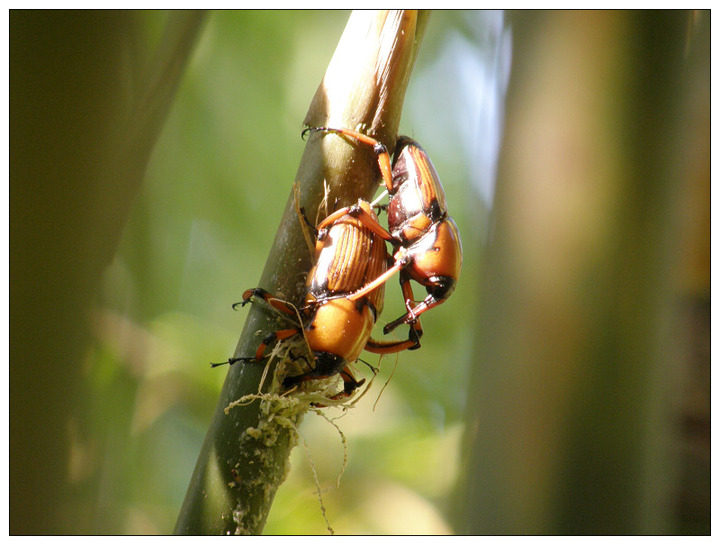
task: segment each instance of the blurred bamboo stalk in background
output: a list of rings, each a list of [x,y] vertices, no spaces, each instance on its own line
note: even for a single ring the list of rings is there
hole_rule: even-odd
[[[253,439],[243,432],[269,420],[261,413],[260,402],[234,408],[226,414],[225,409],[232,402],[259,390],[263,365],[237,364],[230,367],[174,531],[183,534],[261,534],[278,486],[284,481],[288,469],[288,457],[297,440],[293,426],[299,425],[302,415],[292,415],[292,426],[279,426],[273,443]],[[310,126],[328,125],[360,129],[392,147],[396,137],[406,89],[429,13],[412,11],[360,11],[352,13],[322,82],[311,104],[304,123]],[[300,204],[313,219],[324,195],[324,181],[329,187],[328,202],[342,206],[373,195],[377,189],[376,164],[372,150],[359,148],[339,138],[324,138],[315,133],[309,137],[295,179],[300,191]],[[309,253],[303,237],[294,202],[294,193],[290,191],[284,213],[258,286],[283,297],[299,306],[302,300],[305,275],[311,266]],[[278,327],[274,319],[262,308],[251,308],[235,352],[236,357],[255,353],[259,338]]]
[[[703,309],[709,308],[709,232],[709,109],[707,57],[685,69],[686,56],[708,48],[708,13],[700,14],[703,31],[689,33],[689,12],[555,11],[519,13],[513,17],[514,54],[504,141],[494,213],[496,217],[479,304],[476,357],[470,388],[464,469],[457,492],[456,527],[461,534],[656,534],[683,532],[675,508],[679,478],[679,402],[685,377],[680,307],[686,294],[681,291],[682,274],[700,277],[693,290]],[[687,251],[700,256],[696,271],[678,270]],[[700,413],[709,376],[709,368],[700,372]],[[689,105],[694,107],[695,124],[684,126]],[[700,47],[686,49],[687,40],[701,40]],[[709,340],[700,336],[701,352],[709,348]],[[694,90],[700,102],[687,101]]]
[[[677,482],[671,494],[671,514],[674,520],[673,533],[695,535],[710,535],[711,472],[710,445],[710,409],[711,397],[710,374],[710,286],[711,282],[710,243],[711,222],[710,195],[711,176],[710,119],[710,12],[693,12],[689,27],[682,77],[683,81],[675,124],[675,136],[681,156],[677,167],[681,188],[676,205],[680,259],[673,274],[677,299],[674,321],[682,370],[677,445]]]
[[[127,11],[11,11],[9,19],[10,39],[10,245],[10,437],[10,534],[69,534],[112,533],[116,530],[103,524],[111,518],[97,512],[100,439],[93,435],[92,393],[87,383],[86,356],[91,340],[89,315],[104,271],[115,254],[123,228],[142,185],[145,169],[204,20],[202,12],[173,12],[168,17],[157,48],[139,46],[144,33],[140,13]]]

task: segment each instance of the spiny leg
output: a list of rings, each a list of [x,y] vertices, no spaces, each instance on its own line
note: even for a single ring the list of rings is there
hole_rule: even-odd
[[[408,340],[402,341],[380,341],[370,338],[365,346],[365,350],[372,353],[383,354],[388,354],[397,353],[406,350],[415,350],[421,347],[420,340],[423,333],[422,327],[419,321],[410,324]]]
[[[392,189],[392,169],[390,155],[385,145],[373,138],[360,132],[349,129],[345,129],[325,127],[309,127],[302,132],[303,139],[307,133],[311,131],[318,132],[330,132],[341,135],[345,135],[353,138],[362,143],[372,146],[377,156],[378,164],[386,187],[390,192]]]
[[[265,354],[266,347],[276,341],[280,341],[288,338],[301,332],[300,328],[292,328],[283,330],[273,331],[264,337],[256,352],[255,356],[251,357],[237,357],[229,358],[227,362],[211,363],[211,367],[215,367],[227,364],[231,365],[238,362],[257,362],[262,360]]]
[[[408,323],[411,328],[411,335],[413,335],[413,330],[418,339],[422,336],[423,330],[417,313],[411,310],[416,303],[411,283],[411,278],[404,269],[400,273],[400,284],[404,299],[407,312],[399,318],[385,325],[383,329],[383,334],[388,334],[398,326],[403,323]]]
[[[261,298],[272,307],[281,312],[295,316],[296,314],[296,308],[290,303],[273,295],[262,288],[253,288],[246,290],[243,294],[243,300],[232,305],[232,306],[235,311],[238,306],[243,307],[247,304],[253,302],[253,298]]]
[[[318,234],[336,222],[345,215],[349,215],[357,220],[363,225],[375,234],[387,241],[392,240],[392,236],[378,221],[373,215],[366,210],[358,203],[341,208],[332,213],[323,220],[317,227]]]
[[[393,266],[388,269],[382,274],[372,281],[367,284],[357,291],[351,294],[346,296],[347,300],[356,301],[366,296],[372,291],[384,283],[393,275],[399,271],[405,264],[399,261],[396,261]]]
[[[344,383],[344,389],[336,394],[330,397],[331,400],[336,401],[346,398],[349,398],[354,392],[354,391],[365,383],[365,379],[357,380],[353,375],[348,366],[346,367],[339,373]],[[322,408],[327,406],[320,403],[312,403],[313,407]]]
[[[436,283],[428,287],[428,294],[426,298],[412,308],[409,305],[409,300],[406,299],[406,304],[408,309],[407,313],[387,325],[383,328],[383,332],[387,334],[402,323],[414,324],[419,320],[419,316],[425,312],[441,304],[447,299],[454,289],[455,285],[454,280],[445,278],[437,280],[436,278]]]

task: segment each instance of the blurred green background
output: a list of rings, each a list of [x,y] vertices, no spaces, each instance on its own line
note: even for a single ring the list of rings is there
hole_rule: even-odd
[[[408,90],[400,131],[420,141],[434,160],[462,237],[466,261],[457,289],[448,302],[423,316],[423,349],[383,358],[374,387],[352,412],[336,422],[347,438],[348,461],[339,488],[332,488],[343,463],[343,443],[335,428],[314,414],[306,417],[300,431],[304,442],[292,454],[292,472],[277,493],[265,534],[325,534],[311,463],[317,472],[329,521],[337,533],[394,534],[482,533],[709,533],[709,132],[709,14],[622,12],[436,12],[431,17]],[[226,372],[207,365],[231,356],[245,318],[230,307],[259,277],[302,152],[301,122],[348,18],[345,11],[239,11],[210,13],[198,26],[192,14],[153,12],[11,12],[10,431],[11,533],[164,534],[172,531]],[[176,76],[158,69],[183,56],[183,41],[165,63],[174,31],[190,33],[187,65]],[[148,121],[147,168],[120,118]],[[402,313],[400,290],[390,283],[383,319]],[[649,113],[653,142],[636,125],[638,113]],[[627,421],[633,437],[613,452]],[[672,30],[666,46],[656,35],[663,24]],[[126,164],[109,160],[120,141]],[[648,92],[663,99],[639,108]],[[577,523],[584,505],[593,523]],[[607,464],[625,469],[601,475]],[[53,515],[43,523],[38,508]]]

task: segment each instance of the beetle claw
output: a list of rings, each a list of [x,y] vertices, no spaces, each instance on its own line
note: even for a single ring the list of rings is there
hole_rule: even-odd
[[[224,362],[214,363],[210,363],[212,369],[213,368],[224,365],[232,365],[238,362],[250,362],[257,361],[255,357],[239,357],[237,358],[233,357]]]

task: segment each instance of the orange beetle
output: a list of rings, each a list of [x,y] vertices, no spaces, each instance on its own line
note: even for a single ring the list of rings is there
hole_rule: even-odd
[[[330,215],[317,226],[316,234],[315,265],[308,275],[304,305],[299,310],[302,326],[272,332],[263,339],[254,357],[232,358],[225,362],[231,364],[240,361],[258,361],[263,358],[268,344],[303,332],[314,358],[312,369],[300,375],[285,377],[283,387],[289,388],[304,381],[329,377],[339,373],[344,380],[344,394],[350,394],[365,381],[356,381],[347,364],[356,361],[363,349],[374,353],[385,354],[418,348],[422,330],[418,323],[411,327],[408,340],[385,342],[371,339],[371,331],[382,310],[384,299],[384,285],[380,284],[366,291],[363,295],[352,300],[348,297],[365,286],[372,280],[385,273],[390,259],[384,240],[376,235],[363,221],[345,213]],[[234,304],[243,306],[259,297],[281,312],[296,316],[292,306],[261,288],[246,290],[241,302]],[[368,202],[360,201],[356,206],[377,223],[377,217]]]
[[[323,127],[312,127],[303,131],[303,136],[309,131],[330,132],[351,137],[362,143],[373,146],[385,186],[390,196],[387,208],[389,230],[385,230],[374,217],[367,213],[363,207],[355,205],[339,210],[329,217],[349,214],[356,217],[377,235],[392,243],[394,248],[393,265],[386,271],[361,289],[349,296],[349,300],[359,300],[398,271],[407,310],[405,314],[384,327],[384,332],[388,333],[402,323],[416,324],[421,314],[445,301],[454,290],[462,267],[462,246],[456,222],[448,215],[444,191],[438,175],[428,155],[418,143],[407,137],[398,137],[392,164],[386,147],[378,141],[354,130]],[[424,286],[428,294],[424,300],[418,303],[414,299],[410,280],[414,280]]]

